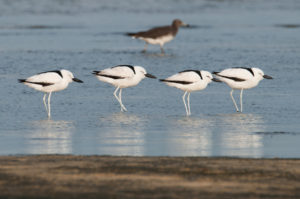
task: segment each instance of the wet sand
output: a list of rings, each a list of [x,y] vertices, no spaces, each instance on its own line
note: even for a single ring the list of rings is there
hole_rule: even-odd
[[[0,156],[0,198],[123,198],[215,198],[300,198],[300,159],[250,159],[228,158],[182,157],[129,157],[107,156],[84,156],[62,155],[36,155],[32,156]]]

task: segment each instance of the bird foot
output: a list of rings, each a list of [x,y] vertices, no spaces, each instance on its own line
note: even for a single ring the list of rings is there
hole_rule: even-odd
[[[121,112],[127,112],[127,109],[125,108],[121,108]]]

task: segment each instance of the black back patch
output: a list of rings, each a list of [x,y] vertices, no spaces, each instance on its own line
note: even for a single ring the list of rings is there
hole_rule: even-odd
[[[198,70],[185,70],[178,73],[190,72],[193,72],[197,73],[200,77],[200,79],[203,79],[201,72]]]
[[[52,70],[54,71],[49,71],[38,73],[39,74],[49,73],[52,72],[57,73],[62,79],[63,77],[63,76],[61,72],[62,71],[56,70]]]
[[[124,79],[124,77],[118,76],[109,75],[103,74],[96,74],[96,75],[105,77],[113,79]]]
[[[127,67],[131,69],[134,73],[135,75],[136,73],[136,72],[133,66],[131,65],[118,65],[111,68],[122,67]]]
[[[245,81],[245,79],[240,78],[236,77],[224,76],[219,74],[213,73],[216,74],[218,76],[225,78],[230,79],[234,81],[239,82]]]
[[[32,82],[24,80],[19,80],[20,83],[27,83],[40,85],[44,87],[53,85],[54,83],[40,82]]]
[[[187,85],[188,84],[192,84],[193,82],[184,81],[174,80],[170,80],[160,79],[160,81],[165,82],[175,83],[180,84]]]
[[[254,73],[252,69],[253,68],[244,67],[235,67],[238,68],[248,70],[254,77]]]

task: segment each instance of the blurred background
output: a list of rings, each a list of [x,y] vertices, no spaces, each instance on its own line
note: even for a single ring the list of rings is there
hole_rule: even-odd
[[[128,0],[124,1],[102,0],[0,0],[0,155],[23,154],[81,154],[159,156],[227,156],[250,157],[299,157],[300,126],[299,122],[300,110],[299,76],[300,72],[300,0],[187,0],[183,1],[177,0]],[[110,85],[100,82],[90,73],[94,70],[99,70],[119,64],[141,65],[160,79],[186,69],[217,71],[230,67],[259,67],[267,74],[273,76],[274,80],[263,80],[258,87],[244,92],[244,114],[236,113],[229,95],[230,88],[223,84],[212,83],[205,90],[191,94],[192,117],[186,117],[182,99],[183,92],[151,79],[145,79],[138,86],[123,90],[123,102],[129,111],[121,114],[119,106],[113,95],[114,88]],[[63,68],[72,71],[84,84],[71,84],[65,91],[52,94],[52,120],[48,120],[42,101],[43,94],[16,82],[20,78],[25,78],[40,72]],[[159,46],[148,46],[148,53],[140,53],[144,46],[144,42],[126,37],[125,33],[146,30],[155,26],[169,25],[176,17],[189,24],[191,28],[181,28],[175,39],[164,46],[166,54],[161,57]]]

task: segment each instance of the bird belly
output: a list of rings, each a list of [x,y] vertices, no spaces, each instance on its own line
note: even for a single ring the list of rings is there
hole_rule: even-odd
[[[174,37],[174,36],[170,34],[171,35],[161,36],[163,37],[151,38],[146,38],[142,37],[139,39],[141,39],[148,43],[155,45],[160,44],[158,45],[163,45],[163,44],[171,41]]]
[[[108,83],[114,85],[117,81],[118,80],[107,77],[101,76],[97,76],[98,80],[100,80],[100,81]]]
[[[132,87],[137,85],[141,80],[142,79],[130,78],[125,78],[127,79],[120,80],[120,82],[118,84],[119,87],[122,88]]]
[[[97,78],[101,81],[111,84],[116,87],[125,88],[134,86],[138,84],[139,82],[132,78],[116,79],[114,79],[106,77],[101,76],[97,76]]]
[[[233,89],[241,90],[242,89],[250,89],[256,86],[257,86],[258,82],[249,80],[244,81],[240,82],[238,82],[231,80],[227,80],[227,78],[224,82],[230,87]]]
[[[47,91],[43,91],[44,89],[45,88],[41,85],[29,83],[23,83],[26,85],[34,89],[40,91],[45,92]]]
[[[173,83],[171,82],[166,82],[166,84],[172,87],[174,87],[182,90],[185,91],[191,92],[196,91],[202,90],[206,88],[207,86],[207,84],[201,83],[184,84]]]
[[[58,83],[51,85],[47,86],[43,86],[38,84],[26,83],[24,84],[30,87],[35,89],[36,90],[43,92],[47,92],[47,93],[51,92],[55,92],[63,90],[68,86],[68,83],[64,82],[60,82],[62,83]]]

